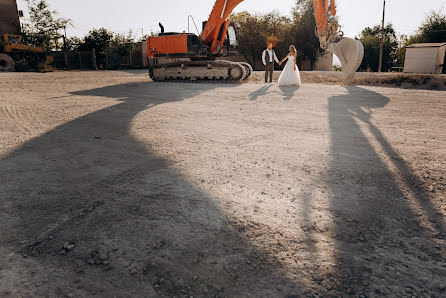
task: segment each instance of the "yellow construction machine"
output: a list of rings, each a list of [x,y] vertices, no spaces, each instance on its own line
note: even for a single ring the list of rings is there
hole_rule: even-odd
[[[52,57],[45,54],[42,47],[35,47],[26,45],[22,43],[22,35],[7,34],[0,34],[0,71],[14,71],[16,63],[21,66],[33,64],[50,63],[52,62]]]
[[[19,18],[24,14],[17,9],[17,5],[16,0],[0,0],[0,71],[28,70],[37,68],[41,65],[52,61],[52,57],[45,54],[42,47],[37,47],[29,46],[23,43],[23,38],[21,34],[20,22]]]

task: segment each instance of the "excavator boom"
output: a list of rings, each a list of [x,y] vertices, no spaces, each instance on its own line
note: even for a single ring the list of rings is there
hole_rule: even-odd
[[[189,58],[191,63],[181,62],[175,62],[168,65],[155,67],[151,71],[152,78],[159,80],[173,79],[178,80],[198,80],[207,79],[237,81],[248,77],[252,70],[250,65],[240,63],[215,62],[216,57],[224,55],[225,46],[231,46],[231,40],[237,42],[235,36],[235,29],[231,26],[229,17],[233,11],[243,0],[216,0],[210,15],[200,36],[188,33],[165,33],[162,26],[162,33],[157,37],[151,37],[147,40],[148,54],[149,58]],[[353,78],[355,73],[362,61],[364,50],[361,42],[350,38],[344,37],[334,16],[336,15],[335,0],[313,0],[318,36],[321,47],[335,54],[340,60],[342,64],[344,77],[344,84],[349,83]]]
[[[201,35],[201,39],[207,44],[211,46],[211,52],[214,53],[219,50],[220,50],[219,46],[224,42],[226,35],[227,29],[229,25],[229,18],[232,12],[243,0],[217,0],[215,3],[211,13]]]
[[[336,15],[335,0],[313,0],[317,30],[321,48],[325,49],[335,54],[341,62],[343,70],[343,84],[348,84],[353,80],[354,76],[362,61],[364,54],[364,49],[362,43],[358,40],[344,37],[335,18]],[[328,12],[330,12],[329,3],[331,7],[331,18]]]

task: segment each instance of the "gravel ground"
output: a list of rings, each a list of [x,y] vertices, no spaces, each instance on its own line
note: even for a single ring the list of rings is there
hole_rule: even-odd
[[[446,74],[418,74],[396,73],[379,73],[357,72],[352,83],[355,85],[370,86],[378,86],[397,87],[415,89],[435,90],[446,91]],[[333,71],[305,71],[300,72],[303,83],[320,83],[336,85],[340,85],[342,82],[342,73]],[[264,81],[264,72],[260,71],[255,71],[251,77],[250,82],[260,83]],[[280,71],[276,71],[273,75],[276,82],[280,75]]]
[[[282,88],[250,82],[243,84],[202,84],[152,83],[144,71],[111,72],[57,72],[45,74],[0,74],[0,259],[0,297],[151,297],[155,296],[234,297],[302,297],[334,296],[371,297],[383,296],[418,297],[441,297],[446,295],[446,95],[444,91],[412,90],[398,88],[305,84],[299,88]]]

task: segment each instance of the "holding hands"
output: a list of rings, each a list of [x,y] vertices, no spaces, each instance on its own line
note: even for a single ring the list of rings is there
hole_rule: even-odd
[[[294,46],[290,46],[289,51],[290,49],[290,51],[286,57],[277,64],[282,65],[282,63],[291,57],[294,57],[294,71],[298,70],[297,69],[296,63],[297,59],[297,52]]]
[[[279,86],[297,86],[301,84],[301,81],[299,71],[297,64],[297,52],[294,46],[291,45],[289,48],[289,53],[280,61],[279,66],[285,62],[287,62],[279,78],[278,83]]]

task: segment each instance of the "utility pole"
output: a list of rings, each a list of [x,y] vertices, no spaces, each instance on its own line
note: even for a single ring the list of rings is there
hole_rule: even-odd
[[[384,39],[384,32],[385,26],[384,28],[385,20],[385,12],[386,0],[384,0],[383,7],[382,27],[381,32],[381,37],[380,50],[379,63],[379,67],[378,71],[381,72],[382,70],[383,55]]]
[[[143,28],[139,28],[140,31],[141,29],[142,34],[142,38],[140,39],[144,39],[144,29]]]

